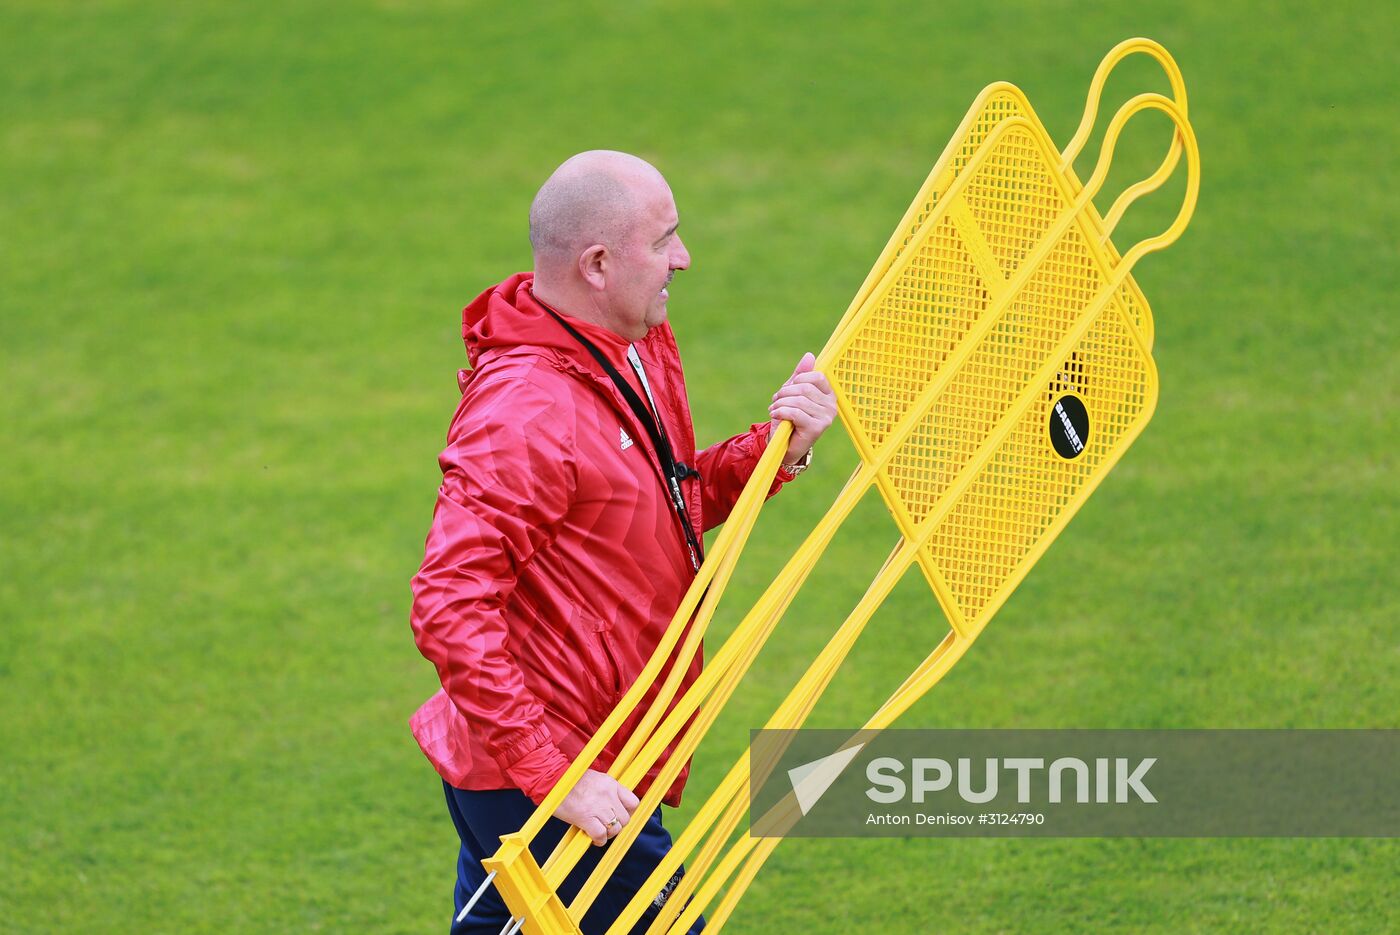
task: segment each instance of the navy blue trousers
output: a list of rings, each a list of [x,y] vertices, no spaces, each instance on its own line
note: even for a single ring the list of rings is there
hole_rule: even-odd
[[[465,791],[444,783],[447,805],[461,842],[455,891],[453,919],[487,876],[480,862],[497,851],[502,836],[518,831],[535,811],[535,805],[519,790]],[[603,935],[671,847],[672,840],[662,823],[659,807],[651,816],[582,921],[583,935]],[[484,894],[463,922],[452,924],[451,935],[498,935],[510,919],[510,912],[493,886]],[[571,901],[612,842],[602,847],[591,847],[558,891],[566,902]],[[569,826],[564,821],[551,817],[529,846],[533,857],[542,866]],[[658,907],[651,906],[632,931],[643,934],[657,913]],[[665,888],[668,894],[684,873],[682,868]],[[704,929],[703,917],[690,928],[692,935]]]

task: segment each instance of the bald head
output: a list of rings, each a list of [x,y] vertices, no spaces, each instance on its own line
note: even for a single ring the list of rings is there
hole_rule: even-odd
[[[600,325],[629,340],[638,340],[666,319],[670,283],[675,272],[690,267],[690,257],[679,235],[679,216],[670,188],[659,172],[646,161],[624,153],[600,150],[581,153],[564,162],[541,187],[530,208],[530,233],[534,256],[534,278],[530,289],[536,299],[571,316]]]
[[[601,243],[614,250],[625,241],[651,193],[666,184],[659,171],[644,160],[629,154],[607,150],[594,150],[575,155],[560,165],[538,191],[530,208],[530,235],[536,273],[546,275],[574,264],[582,250],[591,245]]]

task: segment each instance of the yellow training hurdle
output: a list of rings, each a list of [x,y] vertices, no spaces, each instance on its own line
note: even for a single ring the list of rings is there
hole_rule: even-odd
[[[573,828],[540,867],[527,846],[657,678],[663,687],[609,772],[633,789],[674,739],[678,746],[642,799],[637,814],[649,815],[721,711],[835,533],[870,488],[879,489],[901,536],[865,594],[765,725],[772,729],[801,727],[875,611],[910,567],[918,565],[949,621],[949,632],[863,726],[885,728],[936,683],[956,662],[1151,418],[1158,392],[1151,311],[1130,272],[1140,257],[1174,243],[1192,216],[1199,187],[1199,158],[1180,72],[1167,51],[1149,39],[1131,39],[1112,49],[1094,74],[1083,119],[1066,149],[1058,151],[1019,88],[1000,81],[981,92],[816,361],[829,376],[860,462],[836,500],[685,694],[675,697],[683,673],[696,654],[777,471],[791,426],[780,426],[646,668],[533,816],[484,863],[515,919],[507,931],[560,935],[579,932],[580,921],[645,823],[624,826],[578,894],[566,905],[557,891],[591,843]],[[746,812],[751,765],[747,752],[734,765],[609,932],[628,933],[683,862],[695,855],[648,933],[683,932],[709,907],[708,930],[721,928],[778,839],[735,834]],[[1125,190],[1104,216],[1093,206],[1125,122],[1144,109],[1162,112],[1176,125],[1168,154],[1155,173]],[[1082,185],[1071,167],[1091,132],[1104,83],[1117,62],[1136,52],[1156,58],[1168,75],[1173,97],[1141,93],[1119,108],[1106,130],[1096,168]],[[1120,254],[1108,238],[1131,201],[1162,186],[1185,152],[1187,172],[1185,201],[1170,228]]]

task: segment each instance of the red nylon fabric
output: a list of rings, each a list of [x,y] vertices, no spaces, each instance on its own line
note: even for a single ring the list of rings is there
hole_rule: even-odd
[[[531,273],[520,273],[482,293],[463,312],[463,335],[473,369],[458,376],[463,393],[439,461],[443,476],[422,565],[413,580],[411,623],[419,650],[436,666],[443,686],[409,721],[422,750],[445,781],[461,789],[520,788],[538,804],[641,672],[694,576],[679,520],[666,498],[649,436],[599,365],[530,295]],[[697,453],[679,354],[670,326],[662,324],[636,344],[675,456],[701,473],[682,484],[694,529],[709,529],[725,520],[768,441],[767,422]],[[596,344],[629,380],[625,338],[571,317],[570,324]],[[654,697],[660,680],[592,765],[607,770]],[[689,770],[688,763],[663,799],[678,805]],[[685,687],[699,675],[700,658],[685,672]],[[659,766],[650,772],[638,792],[651,785]],[[781,472],[769,495],[790,478]]]

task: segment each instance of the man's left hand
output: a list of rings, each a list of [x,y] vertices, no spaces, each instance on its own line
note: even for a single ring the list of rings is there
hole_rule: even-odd
[[[774,431],[781,420],[793,423],[793,432],[783,464],[791,464],[801,459],[832,423],[837,413],[836,398],[828,380],[824,374],[815,370],[815,356],[809,352],[804,354],[792,376],[774,395],[769,411]]]

